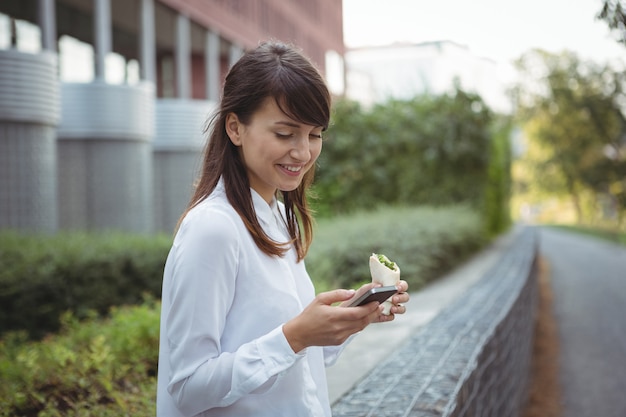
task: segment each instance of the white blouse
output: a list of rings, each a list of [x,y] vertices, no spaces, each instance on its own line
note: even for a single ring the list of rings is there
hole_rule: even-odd
[[[333,363],[343,347],[310,347],[297,354],[293,352],[282,331],[283,324],[301,312],[316,295],[303,261],[298,263],[294,247],[283,257],[272,257],[265,254],[257,247],[240,217],[228,201],[221,179],[214,192],[186,215],[176,235],[165,266],[163,283],[158,378],[157,417],[200,416],[272,416],[331,416],[324,365]],[[256,191],[251,190],[253,202],[259,221],[266,233],[274,240],[284,242],[288,240],[283,204],[274,200],[270,206]]]

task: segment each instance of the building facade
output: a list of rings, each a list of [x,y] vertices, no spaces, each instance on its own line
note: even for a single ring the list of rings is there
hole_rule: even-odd
[[[341,0],[11,0],[0,3],[0,228],[40,232],[63,230],[121,230],[143,233],[158,231],[171,232],[191,193],[205,139],[204,130],[207,120],[216,105],[225,73],[244,51],[267,39],[275,39],[296,44],[328,76],[328,62],[341,61],[344,53]]]
[[[495,61],[472,54],[468,47],[452,41],[435,41],[419,43],[403,43],[379,46],[356,48],[345,52],[345,63],[348,75],[346,94],[349,98],[356,100],[366,105],[383,102],[388,99],[409,99],[421,94],[441,95],[452,91],[456,81],[464,90],[476,92],[493,109],[500,112],[510,111],[510,101],[506,98],[504,84],[500,79],[497,65]]]

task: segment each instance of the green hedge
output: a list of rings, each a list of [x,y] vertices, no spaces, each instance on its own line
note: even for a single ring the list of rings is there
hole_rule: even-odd
[[[26,330],[30,337],[37,338],[59,328],[59,316],[68,310],[81,319],[90,309],[104,314],[111,306],[141,302],[144,292],[160,298],[163,267],[172,238],[163,236],[154,237],[139,236],[117,233],[102,234],[66,233],[55,235],[19,235],[15,233],[0,233],[0,289],[0,332],[15,330]]]
[[[172,240],[168,236],[152,237],[116,234],[91,235],[79,233],[66,233],[54,236],[22,236],[11,233],[0,234],[0,264],[4,265],[0,272],[0,328],[2,333],[14,330],[25,330],[29,337],[36,339],[59,329],[61,315],[68,311],[78,318],[84,318],[90,311],[104,315],[111,306],[140,303],[144,294],[160,298],[163,265]],[[307,260],[307,267],[318,288],[353,287],[370,279],[367,260],[371,252],[383,252],[400,264],[403,272],[402,276],[416,289],[462,260],[484,242],[480,216],[466,205],[436,208],[382,208],[370,213],[363,212],[352,215],[320,220],[316,228],[316,237]]]
[[[402,278],[407,281],[414,292],[443,273],[453,268],[486,243],[481,215],[466,205],[432,207],[381,208],[372,212],[363,212],[319,220],[316,229],[316,236],[306,261],[309,273],[319,289],[329,289],[341,287],[355,287],[362,283],[371,281],[368,260],[371,253],[383,253],[400,265]]]

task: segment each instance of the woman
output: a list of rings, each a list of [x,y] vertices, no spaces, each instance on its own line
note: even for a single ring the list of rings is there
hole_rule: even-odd
[[[303,261],[312,239],[312,220],[306,198],[306,190],[312,182],[315,162],[321,151],[323,131],[328,127],[330,115],[330,95],[322,78],[309,61],[293,48],[276,42],[263,44],[243,56],[232,68],[226,78],[220,107],[210,126],[211,131],[200,178],[190,204],[182,217],[165,267],[162,300],[157,415],[161,417],[192,416],[330,416],[324,365],[334,361],[348,338],[373,322],[388,321],[405,310],[399,303],[408,302],[407,285],[402,281],[390,316],[383,316],[377,302],[358,307],[343,308],[356,292],[342,289],[316,295]]]

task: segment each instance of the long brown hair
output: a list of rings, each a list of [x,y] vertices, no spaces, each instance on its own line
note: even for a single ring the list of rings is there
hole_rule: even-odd
[[[331,100],[329,91],[321,75],[307,58],[293,46],[271,40],[248,52],[232,67],[226,77],[219,108],[208,124],[209,139],[204,154],[201,175],[189,204],[178,224],[192,208],[208,197],[222,176],[228,200],[238,213],[258,247],[269,256],[281,256],[288,250],[290,243],[295,246],[299,262],[305,257],[312,240],[312,215],[308,205],[306,192],[314,179],[314,165],[304,176],[298,188],[292,191],[280,191],[285,206],[287,227],[291,241],[286,243],[280,243],[273,240],[264,232],[258,221],[253,205],[246,168],[235,145],[230,141],[225,128],[227,114],[234,113],[243,124],[249,124],[253,114],[267,98],[272,97],[284,114],[301,123],[325,128],[329,125]]]

